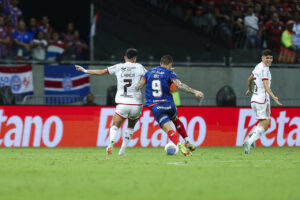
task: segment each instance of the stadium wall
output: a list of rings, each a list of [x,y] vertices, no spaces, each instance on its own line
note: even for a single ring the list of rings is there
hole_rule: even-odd
[[[107,146],[109,142],[109,131],[115,111],[115,107],[87,106],[54,106],[38,106],[0,106],[0,147],[100,147]],[[249,108],[233,107],[178,107],[178,116],[184,125],[190,138],[196,146],[241,146],[244,140],[250,132],[254,130],[257,124],[255,113]],[[260,139],[257,143],[258,146],[300,146],[300,108],[277,108],[272,108],[271,119],[271,124],[269,130]],[[164,147],[168,142],[167,134],[163,133],[159,126],[155,121],[151,112],[148,108],[144,108],[141,116],[135,127],[132,139],[129,144],[130,147]],[[123,136],[127,126],[127,120],[118,132],[116,139],[116,146],[120,146],[122,142],[121,134]]]
[[[231,86],[234,90],[237,97],[243,97],[247,88],[247,80],[253,69],[253,65],[248,67],[176,67],[175,71],[181,79],[184,82],[191,86],[204,92],[207,97],[215,97],[219,89],[224,86],[227,85]],[[297,68],[271,68],[272,78],[272,87],[273,92],[280,98],[300,98],[299,86],[300,84],[300,70]],[[92,94],[105,94],[108,87],[116,84],[116,80],[115,76],[109,77],[90,76],[91,90]],[[33,65],[34,95],[44,95],[44,69],[43,65]],[[102,69],[108,66],[90,66],[89,69]],[[181,92],[182,97],[191,95]]]

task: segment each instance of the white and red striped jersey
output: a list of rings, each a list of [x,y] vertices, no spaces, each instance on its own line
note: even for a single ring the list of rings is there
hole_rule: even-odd
[[[268,66],[267,66],[262,62],[258,64],[257,64],[253,71],[252,70],[252,74],[254,77],[254,85],[253,94],[251,100],[252,103],[258,103],[262,104],[266,102],[269,97],[269,96],[265,89],[263,84],[263,80],[268,80],[269,82],[269,88],[271,85],[271,74]]]
[[[117,91],[115,99],[115,103],[119,104],[142,105],[142,94],[141,90],[136,90],[135,87],[146,72],[146,70],[143,65],[137,63],[125,62],[127,63],[123,63],[117,64],[107,68],[107,72],[110,74],[114,74],[116,75],[118,84],[117,85]]]

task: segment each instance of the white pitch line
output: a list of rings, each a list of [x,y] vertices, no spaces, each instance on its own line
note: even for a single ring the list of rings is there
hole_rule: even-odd
[[[239,162],[243,162],[248,161],[246,162],[251,161],[266,162],[271,162],[271,160],[208,160],[204,162],[217,162],[228,163],[226,162],[230,163]]]
[[[185,165],[187,163],[181,162],[170,162],[166,164],[173,165]]]

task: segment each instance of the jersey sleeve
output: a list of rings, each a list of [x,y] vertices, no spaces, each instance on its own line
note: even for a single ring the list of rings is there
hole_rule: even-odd
[[[144,76],[145,75],[147,71],[143,65],[139,64],[138,72],[140,76]]]
[[[261,75],[261,79],[264,80],[268,80],[269,79],[268,76],[268,72],[269,70],[265,68],[263,69],[262,70]]]
[[[142,74],[145,75],[147,71],[143,65],[141,69],[142,69]]]
[[[118,71],[118,65],[114,65],[106,68],[107,70],[107,72],[109,75],[114,74]]]
[[[172,71],[171,73],[170,71],[170,75],[169,78],[171,82],[176,79],[180,79],[179,78],[176,73]]]
[[[146,72],[143,77],[143,78],[146,83],[149,77],[149,72]]]

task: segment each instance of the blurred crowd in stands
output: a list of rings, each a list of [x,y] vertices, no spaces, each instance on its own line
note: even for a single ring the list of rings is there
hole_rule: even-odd
[[[195,26],[202,28],[202,30],[220,41],[230,49],[258,49],[267,48],[272,49],[276,56],[275,57],[278,62],[291,63],[299,62],[300,42],[300,19],[299,15],[300,9],[300,0],[266,0],[262,1],[256,0],[147,0],[152,4],[169,13],[177,16],[187,23],[191,23]]]
[[[45,60],[49,60],[51,61],[64,59],[69,60],[83,60],[87,58],[88,46],[85,41],[81,40],[79,31],[75,29],[75,26],[73,22],[68,23],[64,32],[58,32],[52,25],[47,15],[39,19],[32,17],[26,22],[22,11],[19,6],[19,0],[0,0],[0,59],[14,59],[21,60],[32,59],[41,61]],[[29,18],[27,13],[25,17]]]

